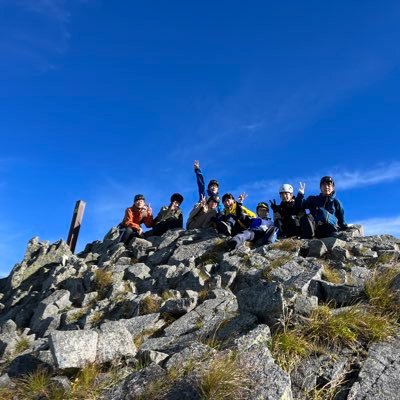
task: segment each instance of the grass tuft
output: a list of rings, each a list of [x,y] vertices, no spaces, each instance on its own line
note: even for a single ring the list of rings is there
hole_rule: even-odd
[[[14,354],[15,356],[20,354],[26,350],[30,347],[30,342],[28,338],[24,336],[22,336],[17,342],[14,350]]]
[[[162,301],[163,300],[158,297],[153,295],[151,295],[144,297],[140,302],[139,307],[140,311],[140,315],[144,315],[158,312],[160,309]]]
[[[299,240],[295,240],[295,239],[290,238],[288,239],[278,240],[278,241],[271,245],[270,246],[271,249],[278,250],[293,252],[298,252],[301,246],[301,242]]]
[[[51,382],[50,381],[50,376],[48,372],[42,369],[38,369],[36,372],[30,373],[23,377],[17,380],[17,391],[19,398],[26,399],[26,400],[42,398],[49,398]]]
[[[400,312],[399,295],[395,293],[391,287],[395,278],[400,272],[400,268],[387,269],[383,272],[375,272],[365,283],[364,292],[370,304],[378,309],[383,313],[395,316],[399,321],[400,317]]]
[[[385,339],[394,333],[395,327],[392,320],[386,316],[371,311],[358,305],[334,312],[328,306],[324,305],[313,310],[305,325],[302,328],[302,335],[314,343],[336,348],[343,346],[352,347],[357,343],[364,342],[368,343]]]
[[[322,279],[326,281],[334,284],[338,284],[343,283],[342,278],[338,270],[328,265],[324,265],[323,269],[322,270]]]
[[[235,354],[231,352],[231,353],[222,356],[218,356],[212,360],[207,370],[202,373],[199,379],[198,385],[200,394],[202,399],[224,400],[231,399],[239,400],[248,398],[251,384],[251,382],[248,370],[239,363]]]
[[[94,279],[95,290],[99,292],[100,299],[105,297],[113,282],[113,277],[112,272],[104,269],[97,269],[95,272]]]
[[[297,330],[285,330],[287,331],[274,333],[269,343],[269,347],[276,363],[284,370],[289,373],[296,367],[301,360],[309,356],[313,351],[315,346],[309,341]]]

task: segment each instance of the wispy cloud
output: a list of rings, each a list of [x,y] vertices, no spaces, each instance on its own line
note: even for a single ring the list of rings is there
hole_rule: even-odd
[[[353,223],[360,224],[364,226],[364,231],[366,235],[390,234],[397,237],[400,237],[400,215],[396,216],[390,217],[377,218],[373,218],[352,222]]]
[[[10,71],[19,70],[23,67],[41,71],[45,71],[55,68],[56,56],[65,53],[68,49],[70,37],[69,26],[71,16],[70,9],[73,2],[83,3],[78,0],[0,0],[0,3],[3,7],[3,12],[2,23],[0,29],[1,36],[8,38],[0,43],[0,50],[3,58],[7,58],[7,64]],[[9,12],[10,18],[6,17]]]

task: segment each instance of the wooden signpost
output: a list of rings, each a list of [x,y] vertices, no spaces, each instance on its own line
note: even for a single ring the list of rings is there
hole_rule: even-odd
[[[86,204],[84,201],[80,200],[76,202],[76,203],[71,223],[67,240],[67,244],[68,244],[72,252],[73,253],[74,253],[77,241],[79,234],[80,228],[82,221],[84,211]]]

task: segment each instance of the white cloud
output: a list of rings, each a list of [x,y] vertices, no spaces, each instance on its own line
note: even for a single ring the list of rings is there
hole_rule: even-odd
[[[365,235],[370,235],[389,234],[400,237],[400,216],[394,216],[392,217],[385,217],[379,218],[381,217],[372,218],[359,221],[351,222],[353,223],[360,224],[364,226]]]

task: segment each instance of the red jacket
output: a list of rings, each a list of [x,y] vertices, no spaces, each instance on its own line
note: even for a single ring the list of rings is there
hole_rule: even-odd
[[[146,207],[142,209],[137,208],[134,204],[132,206],[126,209],[125,214],[122,225],[129,227],[137,231],[140,229],[140,224],[144,223],[147,228],[153,227],[153,217]]]

